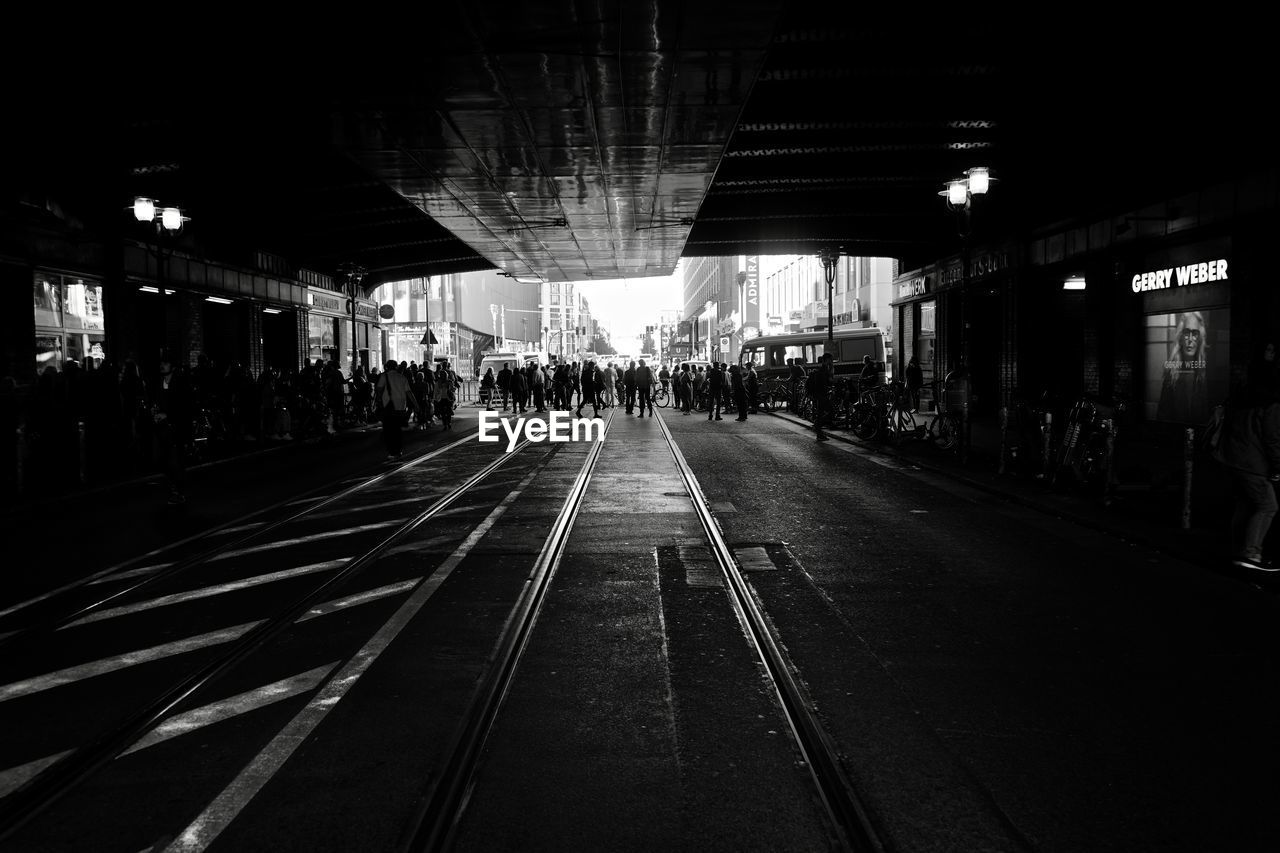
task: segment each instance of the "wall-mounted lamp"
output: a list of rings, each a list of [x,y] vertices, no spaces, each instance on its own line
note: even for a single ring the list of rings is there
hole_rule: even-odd
[[[161,290],[157,287],[148,285],[142,285],[137,289],[141,292],[159,294]],[[165,289],[164,292],[167,295],[171,295],[177,292],[171,289]]]
[[[204,301],[220,304],[232,304],[233,300],[221,297],[211,296],[207,296]]]
[[[279,309],[271,308],[263,308],[263,313],[268,314],[280,314],[281,310]]]
[[[1086,279],[1082,276],[1073,276],[1064,280],[1063,285],[1063,290],[1068,291],[1082,291],[1086,289]]]

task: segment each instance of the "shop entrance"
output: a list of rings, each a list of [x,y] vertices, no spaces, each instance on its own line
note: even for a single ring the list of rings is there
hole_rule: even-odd
[[[964,297],[968,300],[966,316],[968,322],[969,350],[968,364],[973,398],[971,404],[972,415],[980,417],[997,415],[1001,404],[1001,355],[1006,331],[1004,327],[1001,294],[1000,288],[988,286],[971,287]]]
[[[283,373],[298,370],[300,349],[298,337],[298,322],[296,313],[289,311],[273,314],[264,314],[262,320],[263,342],[263,356],[265,365],[279,370]]]

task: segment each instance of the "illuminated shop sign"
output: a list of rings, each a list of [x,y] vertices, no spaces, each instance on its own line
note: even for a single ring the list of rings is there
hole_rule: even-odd
[[[919,276],[899,283],[899,299],[908,298],[923,295],[928,292],[928,276]]]
[[[1164,269],[1158,269],[1133,275],[1130,285],[1133,292],[1136,293],[1217,281],[1224,281],[1228,279],[1228,260],[1220,258],[1208,261],[1175,266]]]

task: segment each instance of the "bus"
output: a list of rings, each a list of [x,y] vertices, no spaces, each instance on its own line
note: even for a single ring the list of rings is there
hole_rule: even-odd
[[[828,338],[826,330],[761,336],[742,343],[739,359],[740,365],[753,364],[761,381],[768,379],[787,379],[789,372],[787,359],[801,359],[807,369],[811,369],[827,350]],[[891,366],[886,363],[886,337],[882,329],[872,327],[834,330],[834,368],[837,376],[861,374],[863,356],[870,355],[876,366],[879,381],[890,379]]]

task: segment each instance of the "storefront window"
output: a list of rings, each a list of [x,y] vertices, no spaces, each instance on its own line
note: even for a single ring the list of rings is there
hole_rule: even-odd
[[[70,359],[82,362],[88,358],[94,358],[96,367],[105,357],[105,316],[101,283],[94,280],[45,272],[36,272],[33,282],[33,308],[36,331],[36,374],[49,365],[61,370],[64,361]]]
[[[47,367],[51,366],[61,371],[63,359],[63,339],[61,334],[56,335],[38,334],[35,339],[36,361],[36,369],[37,375]]]
[[[1146,370],[1144,384],[1145,414],[1150,420],[1201,425],[1207,420],[1210,406],[1225,397],[1229,381],[1229,309],[1218,308],[1146,315]]]
[[[62,327],[62,289],[60,276],[44,274],[36,274],[34,282],[34,298],[35,326]]]
[[[920,302],[919,332],[922,334],[932,334],[936,333],[936,301]]]
[[[337,318],[315,314],[311,314],[308,319],[309,331],[309,358],[313,362],[317,359],[330,360],[336,352],[337,330]]]

